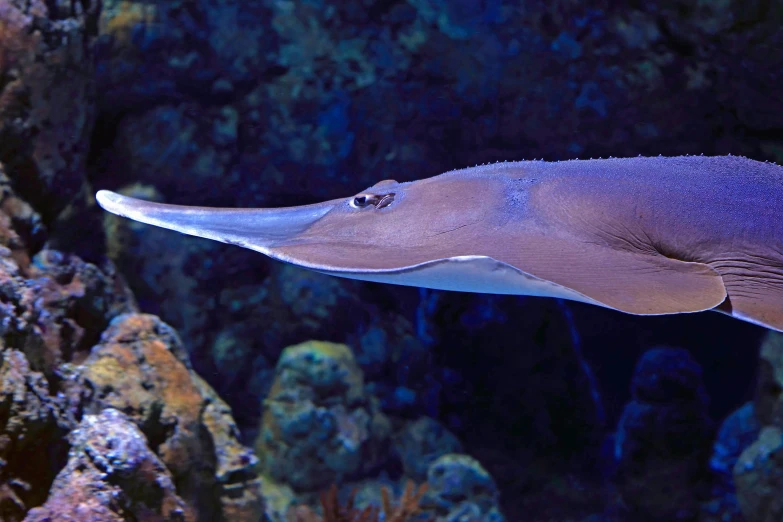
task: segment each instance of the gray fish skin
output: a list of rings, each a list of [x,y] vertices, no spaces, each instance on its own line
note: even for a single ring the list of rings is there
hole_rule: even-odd
[[[96,195],[100,205],[110,212],[146,223],[255,250],[276,259],[337,276],[372,281],[459,291],[563,297],[638,315],[685,313],[713,310],[783,332],[783,167],[735,156],[618,158],[553,162],[535,161],[506,162],[452,171],[430,178],[404,183],[385,180],[353,196],[311,205],[273,209],[224,209],[151,203],[102,190]]]

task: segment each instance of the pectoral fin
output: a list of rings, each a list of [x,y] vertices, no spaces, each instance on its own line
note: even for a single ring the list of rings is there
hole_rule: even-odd
[[[553,276],[559,284],[569,287],[611,308],[625,312],[640,315],[655,315],[696,312],[713,309],[725,300],[727,293],[721,276],[706,264],[676,260],[657,254],[638,254],[620,251],[608,252],[598,248],[596,252],[584,252],[581,267],[577,270],[565,270],[560,276]]]

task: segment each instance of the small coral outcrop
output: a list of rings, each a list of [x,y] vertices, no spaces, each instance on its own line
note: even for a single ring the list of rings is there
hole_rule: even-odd
[[[713,446],[713,451],[709,463],[712,478],[711,497],[710,501],[704,504],[705,522],[716,520],[727,522],[743,520],[737,498],[733,472],[735,466],[743,451],[757,440],[760,431],[760,427],[756,416],[753,402],[747,402],[724,419],[719,428]],[[713,514],[720,518],[712,519]]]
[[[707,398],[701,375],[701,368],[690,356],[687,350],[662,347],[646,351],[637,363],[632,383],[632,400],[626,404],[616,431],[614,452],[615,464],[614,482],[622,501],[622,508],[631,519],[663,521],[692,520],[699,511],[699,485],[705,478],[710,450],[713,426],[707,412]]]
[[[347,345],[312,341],[284,349],[277,366],[275,379],[265,404],[260,433],[256,443],[256,449],[266,473],[300,491],[317,490],[350,477],[357,477],[379,466],[385,458],[390,426],[388,419],[380,412],[377,400],[365,392],[363,374]]]
[[[395,434],[393,445],[395,451],[403,466],[403,470],[406,476],[417,481],[422,481],[426,479],[429,467],[434,461],[443,455],[451,453],[458,453],[462,452],[462,446],[458,438],[441,423],[430,417],[420,417],[414,421],[407,423]]]
[[[493,478],[476,459],[464,454],[448,454],[440,457],[431,464],[427,474],[428,489],[422,501],[422,506],[429,512],[433,513],[437,522],[457,522],[465,520],[480,522],[504,522],[505,518],[499,509],[499,491]]]
[[[86,415],[77,428],[70,434],[71,444],[68,463],[55,480],[48,499],[42,507],[33,509],[25,518],[25,522],[47,522],[53,520],[95,522],[123,522],[131,520],[142,522],[193,522],[195,518],[178,495],[171,475],[162,462],[148,446],[146,437],[128,417],[114,409],[107,409],[96,415]]]
[[[740,506],[748,522],[779,522],[783,516],[783,498],[780,493],[783,488],[783,432],[779,427],[768,426],[763,428],[757,440],[742,453],[734,468],[734,477]]]

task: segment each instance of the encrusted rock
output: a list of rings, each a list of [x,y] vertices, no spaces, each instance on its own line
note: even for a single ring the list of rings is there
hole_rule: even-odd
[[[760,356],[756,393],[754,399],[756,416],[761,426],[775,426],[783,428],[783,334],[770,331],[763,340],[760,351]]]
[[[710,500],[702,504],[702,514],[703,522],[717,520],[724,522],[743,521],[737,498],[733,475],[734,468],[742,452],[757,440],[760,428],[754,412],[753,402],[749,402],[733,412],[724,420],[719,429],[713,447],[713,451],[709,463],[713,475]]]
[[[18,197],[12,187],[11,181],[6,174],[4,165],[0,161],[0,209],[2,213],[2,225],[0,235],[0,243],[10,249],[13,257],[22,269],[26,269],[29,264],[29,258],[32,252],[37,252],[41,247],[45,239],[45,229],[40,214],[33,209],[27,202]]]
[[[85,200],[84,171],[94,117],[94,98],[93,63],[90,43],[97,33],[97,18],[100,2],[88,0],[81,2],[46,2],[42,0],[4,0],[0,5],[0,161],[6,164],[7,172],[22,195],[51,220],[67,206]]]
[[[24,286],[20,301],[25,311],[20,317],[28,321],[31,330],[24,348],[34,367],[49,375],[63,362],[82,362],[111,319],[123,313],[135,312],[137,308],[134,298],[121,277],[109,262],[101,269],[74,256],[51,250],[44,250],[35,256],[28,272],[30,279]]]
[[[84,401],[85,412],[97,412],[109,406],[123,411],[139,426],[162,461],[171,472],[179,494],[199,520],[256,520],[263,507],[260,495],[260,484],[253,471],[256,460],[251,451],[238,443],[238,434],[227,407],[190,368],[186,354],[175,331],[154,316],[129,313],[116,318],[104,334],[99,345],[95,346],[83,366],[80,377],[93,393]]]
[[[744,450],[735,465],[733,471],[737,500],[744,516],[750,522],[771,522],[783,519],[783,502],[780,492],[783,485],[783,415],[783,334],[769,331],[763,341],[761,347],[757,386],[754,401],[754,408],[757,419],[762,428],[755,442]]]
[[[258,460],[252,451],[241,444],[239,431],[233,418],[230,407],[223,401],[207,383],[196,374],[192,374],[194,383],[204,399],[204,406],[202,414],[202,423],[211,438],[214,449],[216,461],[215,477],[221,490],[220,499],[222,506],[222,514],[226,522],[254,522],[261,519],[264,508],[264,500],[261,487],[262,483],[256,472]]]
[[[11,522],[21,520],[27,510],[43,503],[56,473],[66,464],[68,445],[65,437],[82,416],[81,403],[84,390],[75,375],[74,366],[82,360],[111,318],[120,313],[135,310],[135,302],[121,279],[108,263],[102,270],[76,257],[45,249],[30,260],[30,249],[40,238],[40,218],[29,206],[15,195],[0,166],[0,361],[0,520]],[[3,3],[0,11],[9,7]]]
[[[156,522],[171,521],[192,522],[195,518],[177,494],[171,475],[162,462],[148,446],[146,437],[128,417],[114,409],[106,409],[98,415],[86,415],[76,430],[71,433],[71,448],[67,465],[58,475],[52,487],[49,497],[44,505],[31,511],[25,519],[26,522],[47,522],[51,520],[81,522]]]
[[[462,451],[462,446],[457,437],[436,420],[429,417],[421,417],[414,421],[406,424],[394,438],[394,448],[403,465],[404,475],[417,482],[423,482],[426,478],[427,472],[432,462],[443,455],[451,453],[458,453]]]
[[[377,400],[365,393],[362,370],[357,365],[349,348],[345,345],[323,342],[311,341],[285,349],[278,363],[276,378],[266,401],[260,434],[256,443],[257,452],[262,461],[264,470],[277,480],[284,482],[299,490],[313,490],[328,487],[331,483],[362,475],[381,464],[386,457],[386,446],[390,428],[388,420],[380,413]]]
[[[437,522],[458,522],[464,520],[480,522],[503,522],[505,519],[499,508],[499,492],[494,480],[477,460],[465,454],[448,454],[440,457],[431,464],[427,473],[428,490],[421,504],[426,510],[435,514]]]
[[[686,350],[670,348],[656,348],[646,351],[637,364],[632,385],[633,400],[626,404],[615,435],[614,455],[616,468],[613,478],[622,500],[623,507],[633,519],[659,521],[692,520],[699,511],[698,487],[706,474],[713,427],[707,413],[707,401],[699,367]]]
[[[52,396],[46,380],[42,374],[31,370],[30,365],[23,353],[18,350],[2,346],[0,370],[0,521],[12,522],[21,520],[28,509],[41,504],[46,498],[48,490],[57,472],[66,462],[68,446],[65,436],[75,423],[66,411],[61,400]]]
[[[101,267],[85,262],[76,256],[52,250],[42,250],[30,259],[26,243],[34,239],[38,218],[27,205],[5,188],[0,174],[0,291],[2,298],[0,305],[0,336],[6,339],[8,345],[24,351],[34,371],[41,371],[49,378],[54,377],[62,363],[81,362],[110,320],[117,315],[138,310],[135,301],[123,279],[108,261]],[[27,230],[24,241],[16,232],[16,226]]]
[[[764,427],[761,432],[758,439],[742,453],[734,468],[734,477],[738,500],[743,513],[748,522],[777,522],[783,519],[783,497],[780,493],[783,488],[783,433],[779,427]]]

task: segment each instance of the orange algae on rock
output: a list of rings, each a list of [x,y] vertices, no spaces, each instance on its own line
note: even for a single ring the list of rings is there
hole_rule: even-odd
[[[127,1],[123,0],[118,2],[108,2],[104,4],[99,21],[99,32],[102,38],[109,37],[116,43],[116,49],[127,51],[132,49],[131,40],[133,32],[137,27],[142,31],[156,23],[157,16],[157,4]]]
[[[257,461],[250,450],[240,445],[234,421],[226,424],[229,409],[190,368],[183,348],[175,331],[154,316],[139,314],[129,314],[118,317],[107,330],[84,364],[81,378],[93,391],[85,407],[86,411],[99,411],[109,406],[124,412],[142,429],[152,447],[172,474],[178,492],[186,504],[185,513],[197,520],[256,520],[263,507],[260,491],[260,482],[253,470]]]

